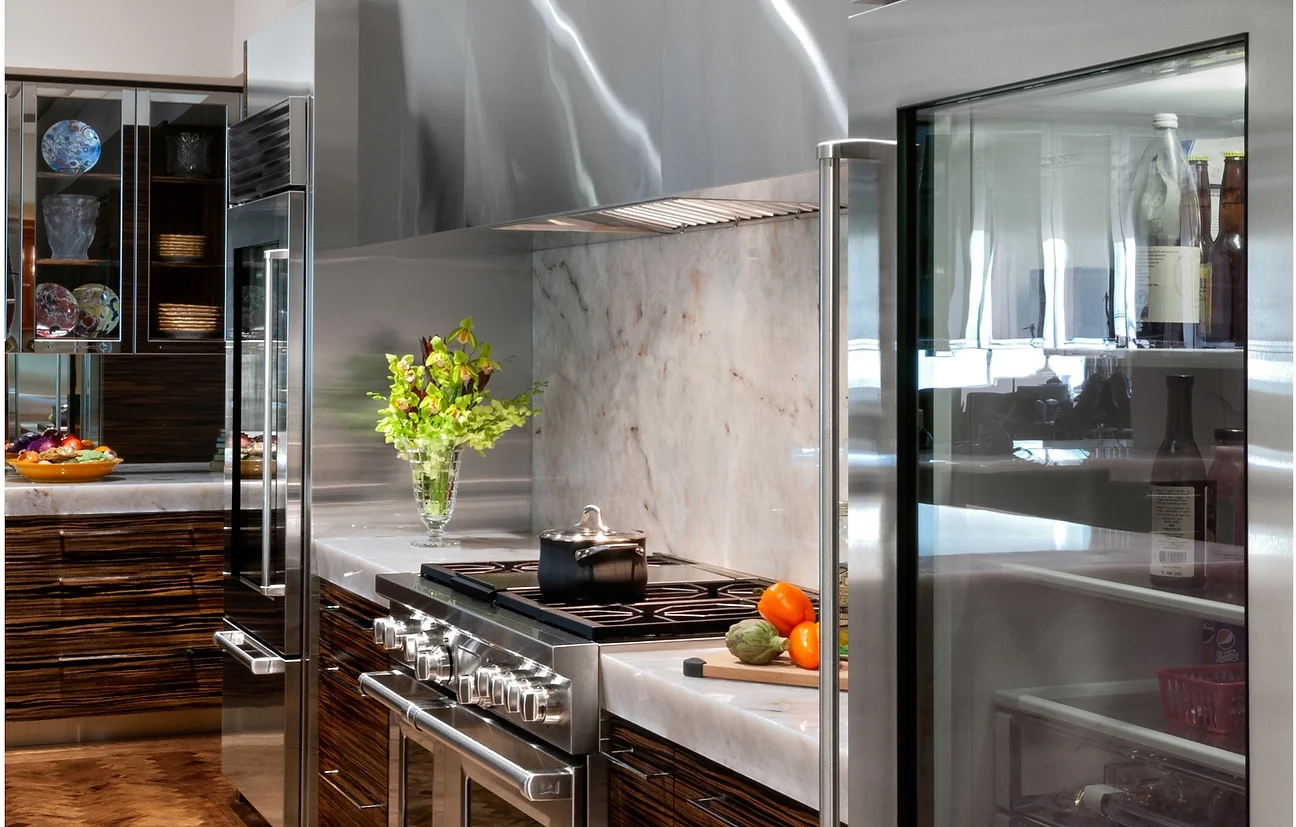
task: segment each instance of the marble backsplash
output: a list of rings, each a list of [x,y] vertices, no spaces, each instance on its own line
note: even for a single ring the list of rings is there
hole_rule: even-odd
[[[575,523],[585,503],[599,503],[610,527],[646,530],[650,549],[809,585],[817,583],[816,461],[817,405],[817,220],[791,220],[537,251],[533,255],[533,376],[550,382],[533,435],[532,516],[536,530]]]

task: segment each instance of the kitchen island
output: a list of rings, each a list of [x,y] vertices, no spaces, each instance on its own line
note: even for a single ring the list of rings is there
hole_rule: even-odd
[[[97,483],[37,484],[10,474],[5,478],[6,644],[6,739],[9,746],[218,731],[222,679],[219,653],[212,636],[221,626],[224,546],[223,481],[219,473],[145,469],[115,472]]]

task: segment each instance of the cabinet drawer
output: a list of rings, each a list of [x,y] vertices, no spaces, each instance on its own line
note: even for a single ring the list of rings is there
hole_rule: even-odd
[[[612,719],[606,729],[606,738],[601,744],[601,749],[609,765],[608,809],[610,827],[668,827],[675,824],[673,809],[675,794],[674,769],[674,746],[668,742],[616,719]]]
[[[329,582],[321,580],[320,651],[326,667],[338,667],[338,671],[353,683],[360,673],[370,671],[381,671],[388,668],[387,652],[372,641],[372,620],[388,614],[384,608]]]
[[[214,650],[147,654],[136,653],[89,656],[63,656],[54,664],[6,670],[6,713],[11,720],[19,720],[181,709],[220,704],[222,682],[219,652]]]
[[[150,656],[156,653],[201,650],[216,651],[212,635],[222,627],[222,615],[209,613],[195,616],[56,620],[44,622],[11,622],[6,625],[6,665],[16,667],[26,664],[55,663],[59,657],[77,656],[126,655]]]
[[[819,817],[817,812],[718,765],[680,749],[675,782],[675,811],[677,827],[766,827],[771,824],[788,825],[795,827],[819,827]]]
[[[329,773],[338,787],[358,802],[386,802],[388,793],[389,739],[387,708],[376,701],[360,696],[353,681],[322,671],[319,680],[318,703],[318,762],[321,773]]]
[[[387,807],[380,803],[368,804],[351,798],[334,781],[335,775],[321,773],[318,777],[318,792],[317,799],[319,827],[387,827]]]
[[[6,618],[12,621],[42,621],[77,618],[99,618],[163,616],[170,617],[198,614],[221,614],[223,606],[220,562],[214,558],[206,565],[154,565],[142,569],[126,570],[121,566],[85,566],[74,572],[65,570],[34,594],[32,589],[8,589],[6,595]]]

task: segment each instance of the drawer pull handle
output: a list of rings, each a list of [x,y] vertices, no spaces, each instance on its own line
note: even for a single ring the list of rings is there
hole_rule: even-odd
[[[372,633],[372,623],[365,623],[356,621],[342,614],[341,614],[343,607],[337,604],[325,604],[321,607],[324,611],[335,616],[340,620],[350,626],[360,631],[367,633]]]
[[[386,806],[381,803],[367,804],[363,804],[342,788],[334,779],[334,777],[341,778],[340,770],[332,769],[334,770],[326,770],[321,773],[325,780],[335,791],[349,802],[355,809],[364,810],[382,809]]]
[[[629,755],[634,753],[634,749],[629,748],[601,752],[602,756],[612,765],[632,775],[642,781],[651,781],[656,779],[670,776],[670,772],[650,772],[636,768],[618,756],[623,755]]]
[[[138,653],[113,653],[111,654],[83,655],[75,656],[58,656],[57,661],[61,665],[65,664],[72,665],[79,663],[101,662],[127,660],[145,657]]]
[[[687,799],[688,803],[695,807],[711,818],[729,827],[743,827],[721,814],[709,806],[712,802],[722,802],[727,800],[722,796],[715,796],[696,799]]]
[[[70,577],[59,577],[58,581],[60,585],[68,585],[72,586],[104,584],[125,582],[132,578],[130,575],[106,575],[104,576]]]

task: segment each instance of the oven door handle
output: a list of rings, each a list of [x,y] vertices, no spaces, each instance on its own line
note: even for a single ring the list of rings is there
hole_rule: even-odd
[[[437,740],[482,765],[500,780],[508,783],[526,800],[535,802],[569,800],[572,796],[578,768],[513,734],[488,717],[421,687],[407,675],[399,672],[362,673],[359,677],[361,693],[378,701],[405,720],[401,730],[408,735],[410,726],[419,733],[427,733]],[[503,754],[491,745],[517,745],[512,757]]]

